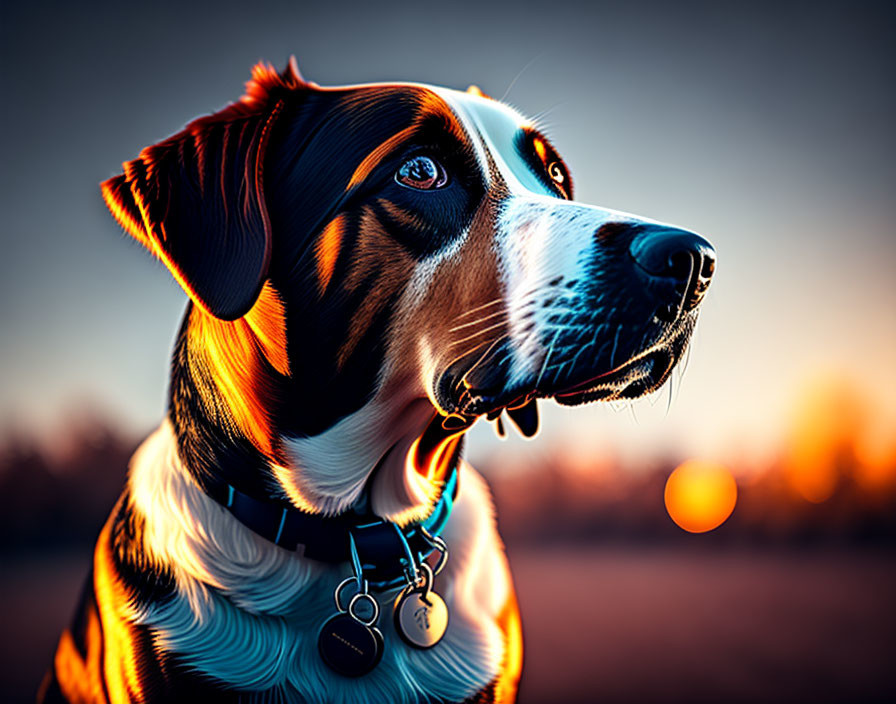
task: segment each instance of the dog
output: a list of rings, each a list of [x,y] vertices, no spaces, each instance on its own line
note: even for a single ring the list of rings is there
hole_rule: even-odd
[[[324,88],[302,78],[293,58],[283,72],[259,63],[241,100],[145,150],[101,189],[115,220],[168,268],[190,298],[173,353],[168,415],[131,460],[126,487],[100,534],[91,573],[71,626],[64,631],[39,695],[41,701],[513,702],[522,665],[521,627],[516,597],[485,481],[461,457],[464,433],[481,416],[501,422],[504,413],[528,437],[538,430],[538,400],[571,404],[638,397],[662,386],[685,349],[716,263],[711,244],[692,231],[573,201],[573,182],[563,161],[536,125],[474,86],[465,92],[417,84],[376,84]]]

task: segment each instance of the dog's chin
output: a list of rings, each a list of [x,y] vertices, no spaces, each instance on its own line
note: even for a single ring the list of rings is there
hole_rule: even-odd
[[[625,362],[608,369],[595,365],[583,365],[549,384],[541,383],[534,379],[489,392],[459,383],[453,386],[459,389],[455,398],[451,398],[448,404],[455,415],[469,419],[484,415],[490,419],[497,417],[504,410],[512,411],[528,407],[531,413],[535,413],[533,400],[552,399],[563,406],[576,406],[592,402],[634,399],[656,391],[665,383],[686,349],[695,323],[695,316],[687,316],[668,329],[651,345],[632,354]]]
[[[567,406],[574,406],[597,401],[610,401],[624,399],[634,399],[653,392],[663,385],[677,362],[680,355],[670,347],[662,347],[648,352],[630,360],[617,369],[596,376],[572,387],[557,391],[550,396],[559,404]]]

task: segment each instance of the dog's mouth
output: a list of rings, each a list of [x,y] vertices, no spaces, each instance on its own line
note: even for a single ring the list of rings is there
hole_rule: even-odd
[[[592,401],[636,398],[654,390],[664,383],[678,357],[668,345],[639,355],[613,370],[595,376],[571,387],[557,391],[552,396],[558,403],[569,406],[578,405]]]
[[[470,382],[470,376],[459,369],[442,376],[443,389],[447,381],[455,379],[448,395],[451,411],[443,421],[444,428],[453,429],[471,425],[480,415],[495,421],[505,412],[525,436],[532,436],[538,429],[537,400],[552,399],[563,406],[574,406],[597,401],[611,401],[638,398],[659,389],[666,381],[686,349],[697,316],[686,315],[664,331],[654,343],[629,355],[626,361],[609,369],[599,369],[600,360],[596,360],[590,365],[584,364],[561,378],[541,374],[536,379],[503,386],[479,385]],[[490,379],[486,372],[481,378]]]

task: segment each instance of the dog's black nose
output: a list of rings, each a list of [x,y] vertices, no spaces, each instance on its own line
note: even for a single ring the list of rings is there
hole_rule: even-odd
[[[672,320],[681,312],[693,310],[700,302],[707,289],[715,267],[715,252],[709,242],[695,233],[661,225],[647,225],[642,227],[632,240],[629,251],[636,264],[650,276],[674,281],[675,300],[660,308],[656,314],[662,319]]]

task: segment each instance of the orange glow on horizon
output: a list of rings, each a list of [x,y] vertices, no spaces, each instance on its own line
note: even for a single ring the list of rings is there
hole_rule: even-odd
[[[896,438],[885,435],[884,432],[869,432],[859,439],[854,449],[856,462],[855,473],[855,479],[864,489],[872,491],[885,489],[896,485]]]
[[[858,464],[857,450],[861,439],[865,437],[872,419],[864,399],[850,381],[836,375],[822,375],[812,381],[801,395],[795,408],[784,465],[785,476],[792,490],[810,503],[823,503],[834,494],[843,475]]]
[[[733,477],[726,467],[718,463],[696,460],[688,460],[677,467],[668,478],[665,488],[664,498],[667,511],[674,522],[683,529],[692,533],[702,533],[718,528],[731,514],[737,501],[737,486]]]

